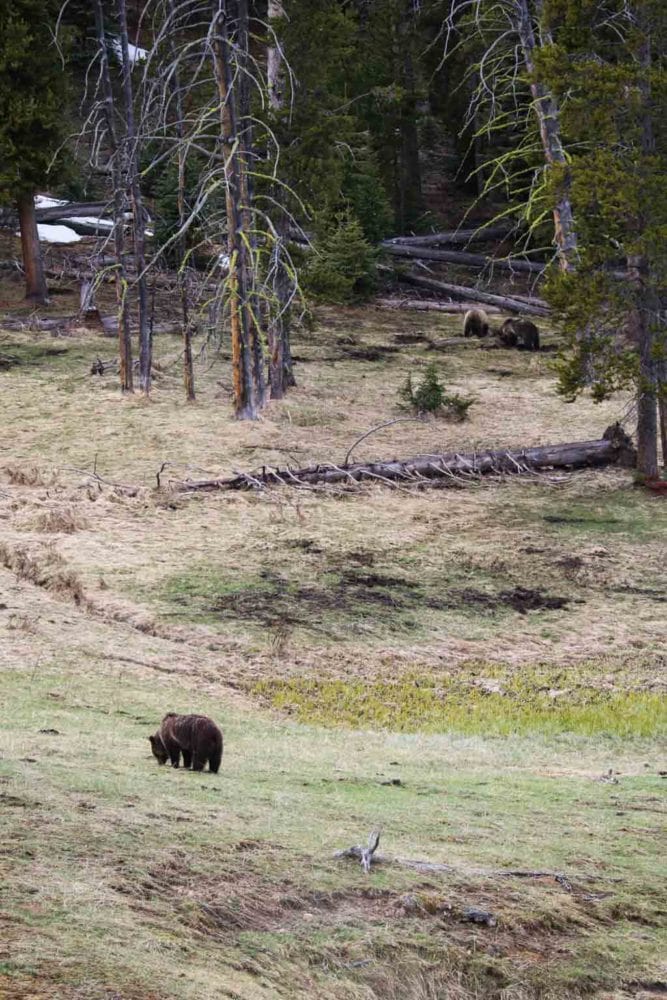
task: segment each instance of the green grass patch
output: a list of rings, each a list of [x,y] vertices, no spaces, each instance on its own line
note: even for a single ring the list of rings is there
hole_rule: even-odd
[[[491,668],[486,670],[461,671],[454,674],[416,676],[395,680],[292,678],[265,679],[255,684],[251,690],[276,709],[294,715],[299,721],[318,725],[391,730],[398,732],[450,732],[496,735],[540,733],[552,734],[567,733],[629,737],[648,737],[667,732],[667,706],[663,694],[648,691],[601,688],[574,669],[563,671],[524,668],[511,672],[506,669]]]

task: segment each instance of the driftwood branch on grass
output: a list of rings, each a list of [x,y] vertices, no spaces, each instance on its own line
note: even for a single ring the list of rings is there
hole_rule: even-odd
[[[381,829],[376,829],[369,835],[367,846],[357,845],[335,852],[334,858],[338,860],[359,860],[364,871],[369,873],[372,865],[392,865],[411,869],[426,874],[462,872],[457,866],[423,860],[389,856],[376,853],[380,841]],[[571,892],[573,887],[570,881],[563,873],[544,870],[510,869],[491,869],[471,868],[465,870],[466,874],[487,877],[542,879],[546,878],[555,880],[565,891]],[[585,880],[589,880],[589,876],[580,876]]]
[[[435,279],[409,273],[395,272],[395,277],[400,281],[429,291],[447,295],[457,299],[471,300],[486,305],[494,306],[500,310],[540,316],[547,316],[549,312],[548,304],[544,300],[537,298],[529,299],[495,294],[472,288],[448,283]]]
[[[324,464],[300,469],[264,469],[254,474],[241,473],[233,477],[173,483],[179,492],[257,489],[275,485],[285,485],[308,488],[316,485],[355,484],[366,481],[398,485],[441,485],[496,474],[516,474],[556,468],[573,469],[618,464],[630,467],[634,464],[636,456],[630,439],[618,423],[608,428],[601,439],[513,450],[497,450],[462,454],[454,453],[422,455],[406,459],[347,465]]]

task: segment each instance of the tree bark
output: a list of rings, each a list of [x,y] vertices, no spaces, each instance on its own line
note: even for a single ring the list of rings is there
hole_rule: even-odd
[[[476,289],[443,282],[433,279],[407,273],[397,273],[398,280],[422,288],[456,298],[478,302],[492,306],[505,311],[542,316],[546,316],[550,313],[548,305],[544,300],[537,298],[529,301],[521,300],[486,292]]]
[[[192,347],[192,328],[190,318],[188,270],[186,261],[187,239],[184,229],[186,218],[185,190],[186,184],[185,172],[187,152],[184,142],[184,126],[180,76],[175,41],[176,28],[175,19],[176,13],[174,0],[169,0],[168,12],[171,23],[169,33],[169,43],[173,72],[171,83],[176,117],[175,130],[178,141],[177,160],[177,201],[179,236],[177,245],[179,253],[178,280],[181,304],[183,348],[183,375],[186,400],[193,403],[196,399]]]
[[[124,211],[126,194],[122,166],[120,160],[121,154],[115,119],[115,104],[110,72],[104,23],[103,0],[94,0],[95,25],[100,62],[100,75],[103,97],[103,114],[106,121],[107,141],[109,146],[113,189],[113,231],[116,272],[116,293],[118,309],[119,365],[121,392],[133,392],[133,376],[132,349],[127,276],[123,257],[124,251]]]
[[[251,167],[254,156],[253,141],[253,123],[251,113],[251,82],[249,62],[249,21],[248,0],[237,0],[238,17],[236,39],[236,55],[238,83],[239,137],[242,160],[242,212],[243,228],[249,239],[249,283],[247,300],[245,306],[252,357],[253,379],[257,406],[262,409],[266,402],[266,381],[263,339],[263,326],[264,316],[259,295],[256,288],[259,270],[258,263],[258,244],[253,216],[254,184]]]
[[[34,197],[33,192],[18,196],[17,202],[26,288],[25,299],[44,306],[48,303],[48,290],[46,282],[35,214]]]
[[[288,220],[285,209],[283,188],[276,184],[273,194],[276,211],[274,227],[275,233],[270,272],[273,276],[273,293],[275,300],[271,305],[268,328],[269,358],[269,373],[271,397],[275,399],[282,398],[286,390],[296,384],[293,371],[290,342],[290,311],[289,307],[290,281],[284,260],[288,237]],[[285,71],[283,54],[278,40],[274,33],[267,48],[267,84],[270,112],[273,119],[278,119],[283,112],[285,96]],[[268,19],[275,33],[274,22],[284,17],[285,13],[282,0],[268,0]]]
[[[242,196],[245,186],[243,175],[244,165],[239,146],[237,104],[237,96],[234,91],[234,79],[228,32],[228,0],[212,0],[211,46],[215,79],[218,92],[222,142],[225,150],[225,166],[228,248],[230,260],[228,280],[233,373],[233,388],[235,415],[239,419],[257,419],[257,408],[253,380],[253,354],[246,307],[250,285],[248,256],[249,252],[248,236],[243,229]]]
[[[132,205],[134,254],[137,277],[139,336],[139,376],[140,386],[145,395],[149,395],[151,388],[152,360],[152,333],[149,317],[148,293],[145,273],[145,238],[146,216],[139,182],[138,143],[135,124],[131,75],[132,65],[130,61],[126,9],[126,0],[118,0],[119,27],[122,56],[122,81],[126,127],[125,138],[126,142],[125,159]]]
[[[634,328],[639,356],[639,379],[637,405],[637,470],[646,480],[658,477],[658,415],[659,383],[658,362],[655,356],[655,328],[660,311],[660,301],[655,289],[655,282],[647,256],[640,251],[636,256],[628,256],[628,273],[635,290],[634,306],[631,317],[631,324]],[[639,80],[639,90],[642,99],[640,120],[641,134],[640,148],[641,152],[640,172],[637,179],[640,185],[643,179],[643,166],[656,152],[651,109],[650,73],[651,69],[650,29],[645,22],[645,9],[634,11],[641,34],[638,49],[638,61],[643,71]],[[640,237],[645,237],[650,207],[642,204],[637,217],[637,230]]]
[[[268,470],[252,475],[240,474],[233,478],[186,482],[179,484],[178,489],[182,492],[249,489],[271,485],[289,485],[342,484],[361,481],[418,484],[422,482],[450,479],[463,476],[478,476],[558,468],[571,469],[619,464],[627,467],[634,464],[636,457],[631,441],[617,423],[606,430],[603,439],[513,450],[500,450],[466,454],[450,453],[418,456],[401,460],[384,461],[346,465],[325,464],[301,469]]]

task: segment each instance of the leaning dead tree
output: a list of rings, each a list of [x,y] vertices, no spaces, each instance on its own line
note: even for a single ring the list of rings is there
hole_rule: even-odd
[[[491,475],[512,475],[558,469],[570,470],[613,465],[632,466],[637,458],[632,442],[619,424],[608,427],[601,439],[511,450],[498,450],[459,454],[455,453],[421,455],[400,460],[347,464],[323,463],[307,468],[263,469],[255,473],[242,473],[230,478],[187,481],[174,484],[177,490],[184,492],[261,489],[270,486],[310,487],[317,485],[354,485],[364,482],[380,484],[417,486],[454,485]]]

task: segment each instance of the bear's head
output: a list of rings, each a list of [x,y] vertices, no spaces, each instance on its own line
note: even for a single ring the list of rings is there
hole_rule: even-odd
[[[158,760],[159,764],[164,765],[168,759],[168,754],[159,732],[158,732],[148,737],[154,757]]]

